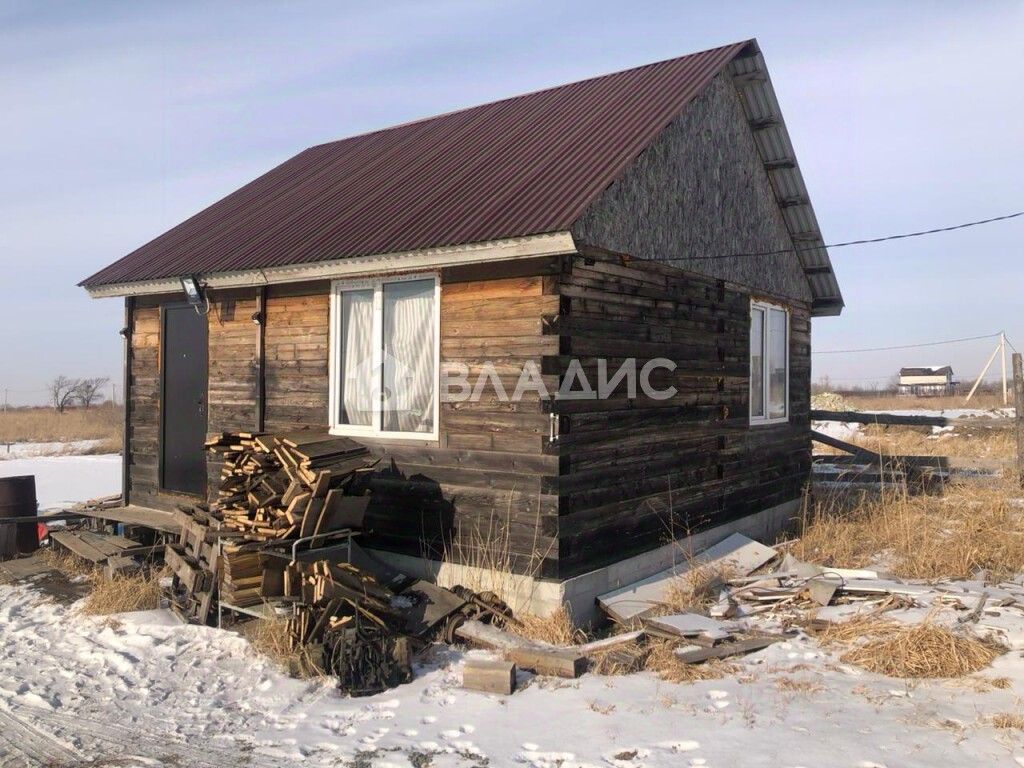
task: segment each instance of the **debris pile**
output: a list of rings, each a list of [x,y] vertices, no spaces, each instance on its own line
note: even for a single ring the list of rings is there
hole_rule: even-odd
[[[220,486],[213,504],[179,508],[178,522],[181,530],[179,542],[166,547],[165,560],[173,575],[171,591],[172,604],[185,619],[206,625],[213,620],[215,607],[242,609],[263,604],[266,600],[288,596],[295,592],[287,582],[289,561],[294,561],[300,551],[318,550],[329,542],[347,541],[360,530],[370,498],[353,483],[358,474],[370,471],[374,464],[364,446],[321,432],[306,431],[282,435],[227,432],[205,443],[207,450],[221,458]],[[337,547],[320,555],[327,557],[337,555]]]
[[[249,433],[226,433],[206,443],[207,450],[220,456],[223,463],[217,499],[210,507],[211,514],[222,522],[225,528],[244,532],[250,538],[261,540],[305,538],[360,524],[369,498],[347,494],[347,489],[358,472],[369,471],[375,462],[369,461],[366,448],[348,439],[317,432],[298,432],[278,436]]]

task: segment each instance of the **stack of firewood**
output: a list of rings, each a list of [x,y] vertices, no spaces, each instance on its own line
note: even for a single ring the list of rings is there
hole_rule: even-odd
[[[206,449],[219,455],[223,461],[217,498],[210,507],[211,513],[222,522],[223,527],[243,532],[248,539],[265,540],[304,538],[347,527],[358,527],[368,499],[347,494],[354,476],[373,467],[366,448],[346,438],[313,431],[278,435],[246,433],[227,433],[206,442]]]

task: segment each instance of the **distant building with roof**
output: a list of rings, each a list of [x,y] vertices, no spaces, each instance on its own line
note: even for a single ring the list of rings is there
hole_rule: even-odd
[[[925,396],[936,396],[953,394],[956,386],[953,369],[948,365],[943,366],[905,367],[900,369],[898,389],[900,395]]]

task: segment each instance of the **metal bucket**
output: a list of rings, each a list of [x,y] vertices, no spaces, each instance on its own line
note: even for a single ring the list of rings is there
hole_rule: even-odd
[[[0,478],[0,518],[25,517],[35,517],[37,513],[35,478],[33,475]],[[25,554],[38,550],[38,529],[35,522],[18,525],[6,524],[0,526],[0,559],[8,559],[15,556],[18,552]]]

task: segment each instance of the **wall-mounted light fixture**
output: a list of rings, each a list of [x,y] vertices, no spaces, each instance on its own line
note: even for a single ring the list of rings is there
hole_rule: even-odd
[[[252,323],[258,326],[263,325],[263,313],[260,311],[256,311],[252,313],[251,318]]]
[[[128,327],[126,326],[120,329],[118,333],[121,337],[126,338],[127,338],[129,331]]]
[[[197,275],[190,275],[179,278],[189,304],[195,307],[199,307],[204,305],[203,289],[200,283]]]

